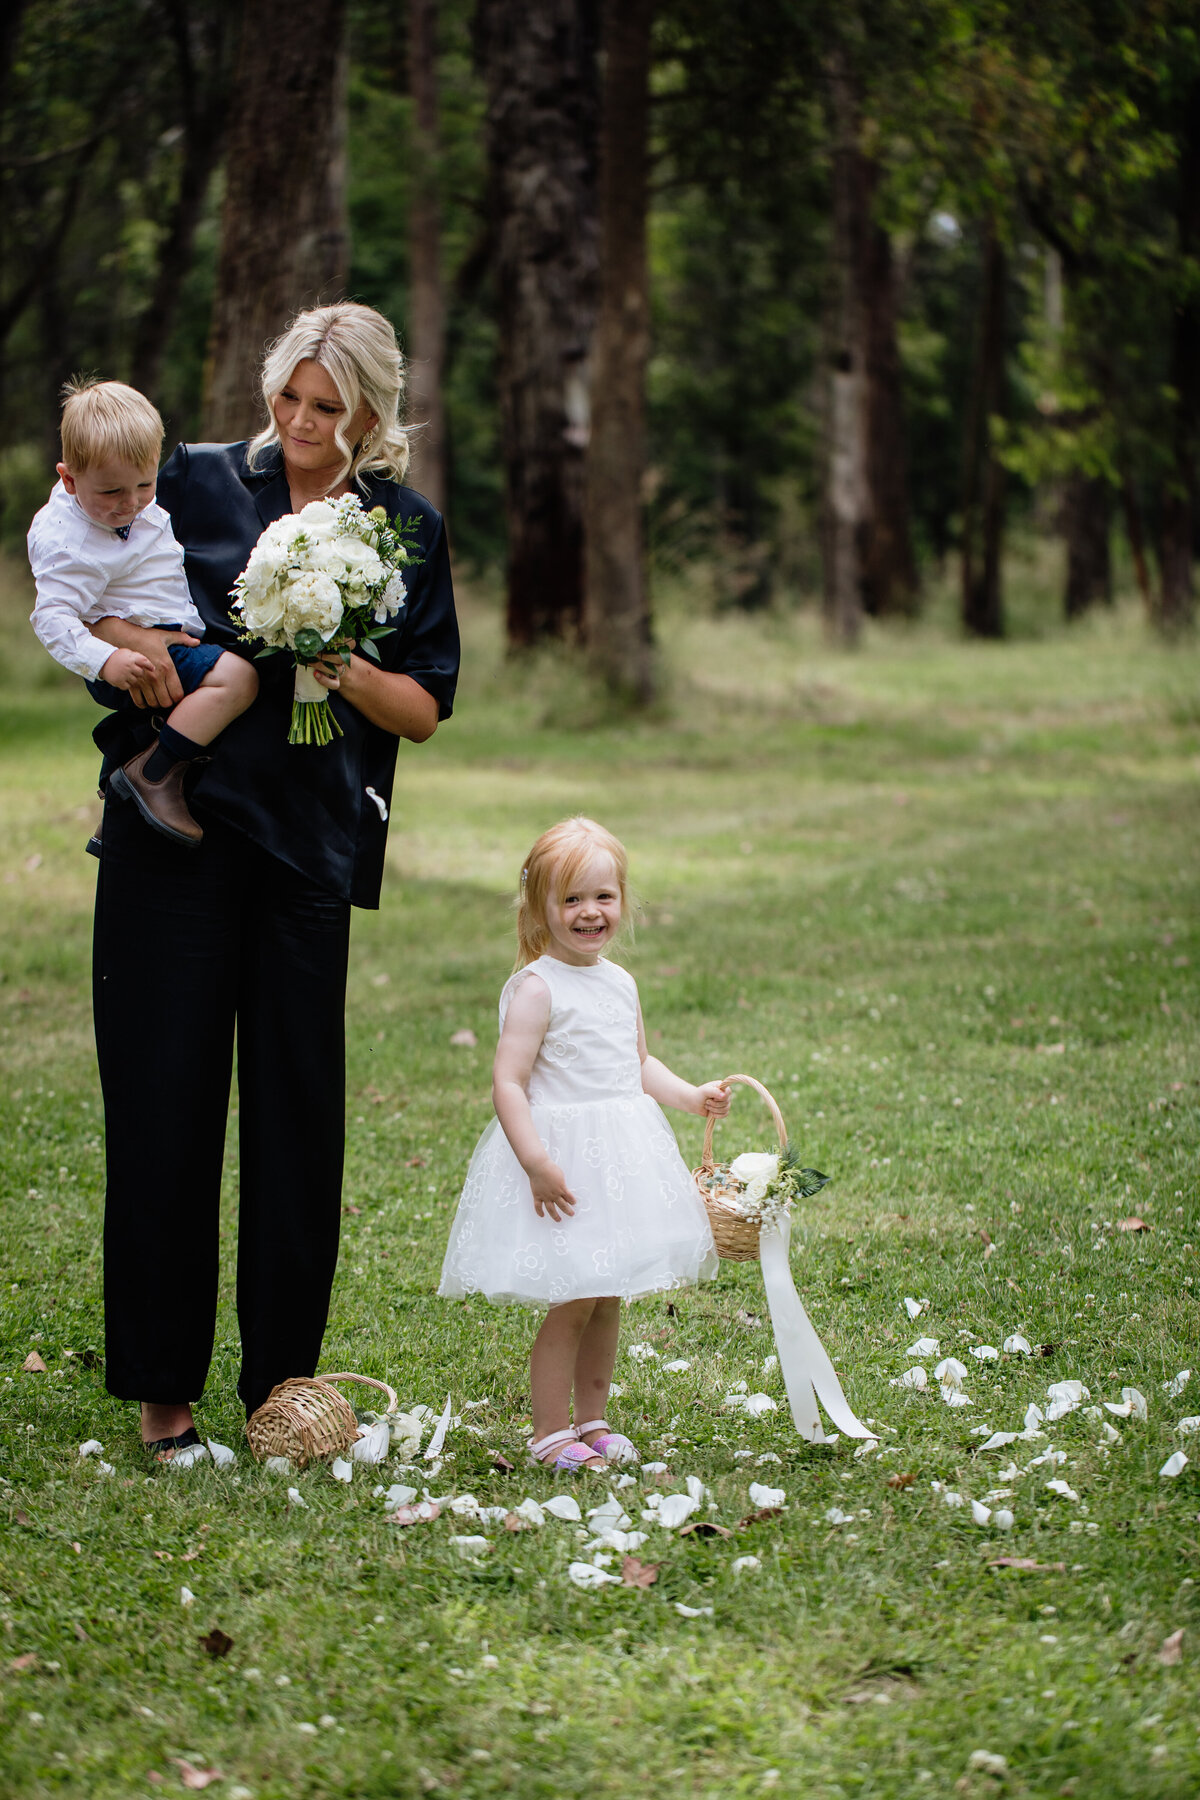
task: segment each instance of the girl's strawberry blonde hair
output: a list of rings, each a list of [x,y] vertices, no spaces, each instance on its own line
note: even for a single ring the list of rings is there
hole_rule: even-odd
[[[613,863],[624,921],[630,910],[630,897],[627,885],[628,855],[619,840],[600,824],[582,815],[560,821],[540,836],[528,854],[521,872],[517,914],[518,956],[514,968],[519,970],[543,954],[550,936],[546,920],[546,905],[551,896],[560,901],[570,892],[596,854],[608,854]]]

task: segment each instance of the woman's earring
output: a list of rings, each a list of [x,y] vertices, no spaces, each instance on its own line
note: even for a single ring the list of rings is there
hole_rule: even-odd
[[[360,453],[365,455],[371,448],[374,441],[376,428],[372,426],[367,428],[363,433],[360,442]]]

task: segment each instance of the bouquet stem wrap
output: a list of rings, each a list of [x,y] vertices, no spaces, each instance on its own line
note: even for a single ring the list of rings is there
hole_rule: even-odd
[[[864,1440],[878,1436],[857,1419],[845,1396],[834,1368],[798,1296],[790,1266],[790,1218],[785,1214],[776,1221],[763,1224],[760,1235],[761,1268],[777,1351],[795,1427],[803,1439],[817,1444],[826,1441],[818,1410],[818,1400],[841,1433]]]
[[[288,742],[293,745],[299,744],[324,746],[344,734],[329,704],[328,692],[317,679],[311,666],[298,663],[295,670],[293,702]]]

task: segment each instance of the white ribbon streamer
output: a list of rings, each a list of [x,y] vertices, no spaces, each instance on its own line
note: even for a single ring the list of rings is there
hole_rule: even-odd
[[[779,1223],[763,1224],[760,1235],[761,1268],[780,1364],[796,1429],[805,1440],[816,1443],[827,1441],[818,1413],[818,1400],[836,1426],[847,1436],[870,1439],[878,1436],[860,1422],[850,1407],[832,1364],[798,1296],[789,1264],[790,1218],[785,1214]]]

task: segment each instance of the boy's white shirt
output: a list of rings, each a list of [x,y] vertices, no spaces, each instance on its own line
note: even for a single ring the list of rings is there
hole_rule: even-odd
[[[91,520],[60,480],[32,522],[27,539],[29,558],[38,591],[31,622],[40,642],[70,672],[97,680],[113,648],[92,635],[87,626],[108,615],[140,626],[173,625],[202,638],[206,627],[192,600],[184,571],[183,552],[174,536],[169,513],[154,501],[136,516],[124,540],[115,530]]]

